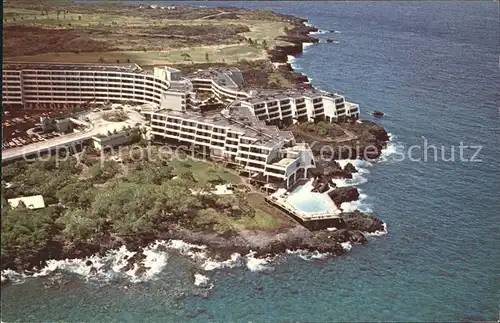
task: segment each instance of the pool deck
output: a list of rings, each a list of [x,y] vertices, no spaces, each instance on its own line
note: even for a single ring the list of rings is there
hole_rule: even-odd
[[[337,227],[341,226],[343,222],[340,216],[341,211],[332,200],[329,211],[317,212],[304,212],[293,205],[289,199],[291,194],[290,190],[280,189],[274,193],[265,199],[270,203],[278,207],[284,211],[306,227],[312,230],[324,229],[330,227]],[[292,192],[298,185],[305,185],[303,181],[302,184],[296,185],[292,190]],[[320,193],[309,193],[311,194],[318,194]],[[328,194],[327,192],[322,194]]]

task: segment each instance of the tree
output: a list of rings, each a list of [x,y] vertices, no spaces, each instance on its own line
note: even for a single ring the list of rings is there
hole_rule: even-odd
[[[187,53],[182,53],[181,56],[186,61],[192,61],[192,60],[191,56]]]
[[[68,211],[56,221],[56,224],[62,227],[62,235],[65,240],[70,241],[74,243],[82,243],[89,242],[97,233],[100,226],[99,223],[99,219],[93,218],[89,216],[89,212],[82,209],[74,209]]]
[[[215,185],[223,184],[225,182],[219,174],[219,170],[214,166],[212,166],[207,169],[208,180],[207,180],[210,184]]]
[[[93,191],[93,186],[90,182],[84,181],[76,181],[65,186],[58,191],[56,195],[60,202],[66,206],[77,207],[85,208],[91,206],[88,200],[90,196],[88,193],[86,194],[87,191]]]
[[[196,183],[197,181],[194,176],[192,172],[187,170],[183,172],[179,175],[179,178],[185,181],[193,183]]]
[[[54,220],[57,215],[56,208],[48,207],[39,210],[35,210],[16,208],[12,209],[8,208],[3,209],[2,220],[2,229],[1,249],[2,257],[6,257],[10,254],[18,258],[22,258],[25,253],[32,254],[45,248],[52,237],[52,229],[54,224]]]

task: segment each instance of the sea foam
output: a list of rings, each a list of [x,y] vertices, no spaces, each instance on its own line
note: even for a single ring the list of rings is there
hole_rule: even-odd
[[[335,179],[331,180],[339,187],[356,186],[362,184],[368,181],[365,176],[370,173],[369,168],[373,166],[370,162],[364,160],[358,159],[344,159],[340,160],[337,160],[338,164],[343,168],[349,163],[353,164],[357,168],[357,173],[352,173],[352,179]]]
[[[345,242],[341,243],[341,245],[345,251],[350,251],[352,248],[352,244],[349,242]]]
[[[303,44],[302,42],[302,47],[304,52],[308,47],[309,47],[315,44],[313,43],[304,42]]]
[[[388,134],[389,138],[389,142],[388,140],[386,147],[381,151],[380,161],[385,162],[389,162],[391,161],[391,157],[395,155],[396,154],[403,154],[403,152],[404,146],[397,142],[397,137],[390,133]]]
[[[310,251],[299,249],[297,250],[292,251],[290,250],[286,250],[287,255],[288,254],[295,255],[304,260],[308,261],[324,259],[330,255],[327,253],[322,253],[318,251]]]
[[[376,231],[371,233],[369,232],[368,232],[363,233],[367,236],[382,236],[387,234],[388,232],[387,225],[384,221],[383,225],[384,229],[380,231]]]
[[[198,287],[206,288],[211,289],[214,287],[214,284],[210,283],[210,278],[201,274],[197,273],[195,274],[194,275],[194,285]]]
[[[316,35],[329,33],[329,31],[325,30],[321,30],[321,29],[315,32],[310,32],[309,35]]]
[[[274,268],[269,266],[269,263],[274,259],[273,257],[263,258],[257,258],[253,256],[255,256],[255,252],[251,251],[245,257],[247,261],[246,265],[249,270],[252,271],[262,271],[274,269]]]
[[[373,211],[370,205],[367,201],[367,195],[362,192],[362,190],[358,189],[359,195],[359,196],[358,200],[349,202],[345,202],[341,204],[341,207],[344,212],[353,212],[357,210],[358,210],[365,213],[372,213]]]

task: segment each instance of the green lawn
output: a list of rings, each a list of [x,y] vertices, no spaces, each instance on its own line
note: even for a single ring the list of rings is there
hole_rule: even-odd
[[[264,201],[264,196],[258,193],[250,193],[245,196],[248,201],[252,207],[256,209],[256,213],[254,217],[245,217],[238,219],[232,221],[232,225],[238,229],[259,230],[270,230],[279,228],[286,224],[287,220],[284,220],[283,216],[279,210],[268,204]]]
[[[233,221],[233,226],[238,229],[259,230],[268,230],[280,228],[282,224],[281,220],[274,216],[264,212],[258,209],[254,217],[244,217],[240,219]]]
[[[95,28],[111,35],[103,36],[105,40],[113,39],[113,35],[120,38],[122,33],[126,34],[127,27],[138,27],[151,29],[173,25],[247,25],[251,31],[240,34],[246,38],[250,38],[259,45],[250,45],[245,42],[228,45],[194,46],[179,49],[175,48],[161,47],[150,48],[149,43],[147,51],[139,51],[134,46],[125,48],[120,43],[115,48],[119,51],[103,52],[86,52],[74,53],[70,52],[44,53],[35,55],[10,57],[11,61],[32,62],[99,63],[102,59],[107,63],[121,63],[129,61],[143,65],[178,64],[187,62],[181,54],[186,53],[190,55],[193,63],[206,63],[206,54],[208,54],[209,62],[220,62],[233,63],[243,59],[248,60],[265,59],[265,49],[262,43],[265,39],[268,48],[286,43],[275,38],[285,34],[285,27],[292,27],[288,23],[280,22],[239,19],[231,20],[212,20],[148,19],[147,17],[100,13],[85,13],[69,12],[65,15],[61,12],[58,16],[56,11],[51,11],[43,15],[37,10],[14,8],[4,8],[4,26],[24,24],[34,24],[51,28],[68,29],[74,30]],[[94,38],[99,41],[99,35]]]
[[[207,169],[213,168],[216,164],[199,160],[195,160],[191,159],[181,161],[181,160],[174,158],[170,163],[174,169],[174,172],[177,176],[187,171],[191,172],[196,180],[202,185],[206,184],[210,177]],[[240,177],[235,173],[230,170],[224,168],[216,165],[217,174],[224,180],[229,183],[237,184],[241,182]]]

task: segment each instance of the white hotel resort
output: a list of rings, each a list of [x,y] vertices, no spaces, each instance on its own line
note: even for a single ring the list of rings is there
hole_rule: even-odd
[[[323,121],[331,122],[359,116],[359,105],[345,101],[343,95],[315,90],[244,90],[243,74],[236,68],[201,70],[184,76],[180,70],[167,67],[155,67],[152,74],[135,65],[49,64],[19,64],[3,64],[2,104],[8,108],[25,107],[35,104],[70,104],[124,102],[142,106],[142,114],[151,121],[150,129],[153,141],[176,145],[185,145],[196,148],[212,158],[236,165],[250,176],[266,183],[282,183],[289,187],[299,178],[307,176],[307,168],[314,168],[314,158],[308,145],[296,143],[291,132],[281,131],[279,127],[305,121]],[[224,104],[222,111],[205,111],[205,107],[215,100]],[[204,100],[199,98],[201,93],[212,98]]]

